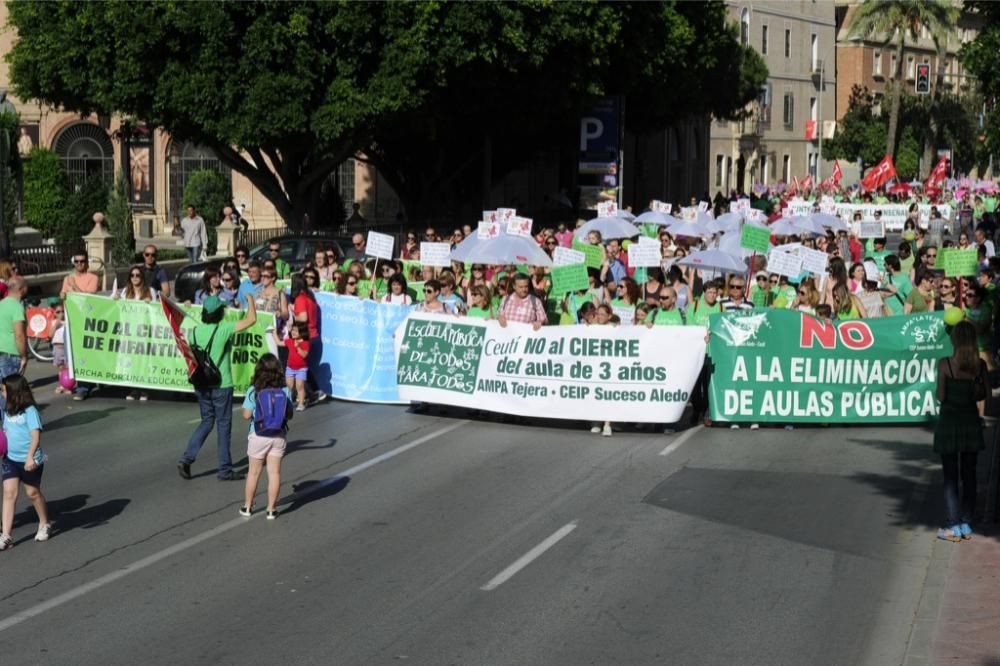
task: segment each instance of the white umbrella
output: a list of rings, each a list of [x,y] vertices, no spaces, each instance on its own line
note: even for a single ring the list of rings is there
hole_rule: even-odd
[[[711,235],[704,226],[694,222],[686,221],[682,221],[667,227],[667,231],[673,236],[702,237],[707,235]]]
[[[834,215],[823,213],[813,213],[810,216],[813,221],[817,222],[824,227],[837,231],[843,230],[846,231],[849,229],[848,225],[840,218]]]
[[[747,270],[747,265],[742,258],[718,249],[710,249],[692,253],[688,256],[676,261],[675,265],[688,266],[695,268],[728,272],[742,273]]]
[[[799,235],[802,233],[801,229],[792,222],[790,218],[782,218],[770,224],[769,228],[772,234],[778,236],[784,236]]]
[[[590,220],[575,231],[575,237],[582,241],[586,240],[587,236],[590,231],[598,231],[601,235],[603,240],[612,239],[629,238],[639,235],[639,230],[632,224],[623,218],[611,216],[613,217],[600,217]]]
[[[636,216],[629,211],[625,209],[618,209],[614,216],[633,222],[636,220]]]
[[[749,257],[755,253],[751,250],[747,249],[741,247],[741,234],[738,232],[730,232],[725,234],[721,237],[718,245],[718,249],[726,253],[737,256]]]
[[[634,222],[638,224],[653,224],[661,226],[667,226],[681,221],[668,214],[656,211],[647,211],[635,218]]]
[[[814,235],[826,235],[826,230],[820,222],[814,221],[811,217],[799,216],[795,216],[793,224],[804,233]]]
[[[496,264],[525,264],[531,266],[552,266],[552,260],[533,239],[528,237],[502,233],[491,239],[481,239],[474,234],[467,237],[453,249],[450,256],[452,260],[467,263]]]
[[[743,216],[737,213],[731,212],[727,212],[715,219],[715,221],[722,231],[729,231],[738,230],[743,221]]]

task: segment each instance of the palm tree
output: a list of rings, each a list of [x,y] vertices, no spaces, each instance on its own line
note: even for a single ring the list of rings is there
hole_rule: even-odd
[[[895,157],[896,140],[901,94],[904,83],[901,75],[904,47],[908,39],[912,42],[917,41],[921,27],[926,27],[936,44],[945,43],[948,34],[956,22],[959,10],[948,0],[865,0],[855,11],[850,24],[849,34],[853,38],[860,38],[881,40],[886,45],[895,42],[896,66],[890,74],[893,84],[886,148],[886,154]]]

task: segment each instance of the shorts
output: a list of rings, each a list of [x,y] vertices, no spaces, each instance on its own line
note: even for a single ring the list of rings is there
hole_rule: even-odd
[[[53,365],[57,367],[61,367],[66,365],[66,360],[65,344],[57,344],[52,346],[53,354]]]
[[[25,464],[11,460],[4,456],[0,462],[0,472],[2,472],[2,480],[17,479],[22,483],[36,488],[40,487],[44,464],[41,464],[32,471],[25,470]]]
[[[248,445],[247,454],[249,458],[258,459],[263,459],[266,457],[274,457],[279,458],[284,456],[286,445],[286,439],[283,437],[269,437],[259,436],[251,432],[248,436]]]
[[[297,369],[293,369],[289,367],[286,370],[285,374],[286,378],[293,378],[296,380],[305,381],[307,377],[308,368]]]

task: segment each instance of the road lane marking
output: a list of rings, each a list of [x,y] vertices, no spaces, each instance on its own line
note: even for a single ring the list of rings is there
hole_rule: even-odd
[[[23,622],[85,595],[131,574],[149,567],[159,562],[249,522],[244,518],[238,517],[173,545],[89,582],[67,591],[50,599],[0,620],[0,632],[5,631]],[[454,430],[470,422],[466,420],[460,420],[346,470],[332,478],[337,479],[352,476]],[[308,496],[312,492],[306,492],[301,496]]]
[[[705,427],[702,424],[683,432],[672,442],[663,449],[658,455],[663,456],[667,456],[682,445],[685,442]]]
[[[486,591],[491,591],[503,584],[561,540],[571,533],[577,526],[577,521],[572,521],[555,532],[526,553],[479,589]]]

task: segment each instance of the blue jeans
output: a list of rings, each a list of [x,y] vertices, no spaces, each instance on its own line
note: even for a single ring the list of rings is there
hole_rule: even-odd
[[[197,262],[200,254],[201,246],[197,245],[198,246],[187,247],[185,248],[187,252],[190,264]]]
[[[977,491],[977,478],[976,465],[978,452],[972,451],[965,451],[957,454],[941,454],[943,473],[943,484],[946,518],[945,527],[951,527],[962,522],[971,522],[975,508]],[[959,488],[959,481],[961,477],[961,494]]]
[[[222,389],[194,390],[199,402],[201,421],[189,440],[187,447],[179,462],[189,464],[194,462],[202,446],[214,427],[216,427],[218,440],[218,477],[228,477],[232,472],[232,463],[230,449],[232,418],[233,387]]]

